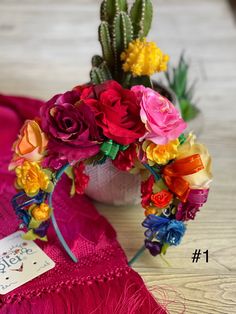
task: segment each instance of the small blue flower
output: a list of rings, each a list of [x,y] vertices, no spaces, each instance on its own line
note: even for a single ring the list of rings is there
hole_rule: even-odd
[[[183,223],[183,222],[175,220],[170,220],[167,224],[160,228],[157,235],[157,239],[161,241],[163,243],[167,243],[170,245],[175,245],[175,246],[179,245],[184,234],[186,230],[186,227]]]
[[[156,238],[163,244],[166,243],[170,245],[176,245],[180,244],[182,238],[185,232],[186,228],[182,221],[172,220],[162,217],[153,215],[149,215],[144,221],[142,225],[146,228],[148,229],[145,233],[146,237],[149,238],[153,235],[155,234]]]
[[[165,225],[169,222],[169,219],[158,216],[151,214],[152,215],[148,215],[142,224],[143,226],[144,227],[149,229],[154,232],[160,231],[159,230],[160,228]]]

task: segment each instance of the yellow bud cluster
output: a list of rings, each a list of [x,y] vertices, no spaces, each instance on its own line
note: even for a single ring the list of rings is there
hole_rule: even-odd
[[[131,72],[135,76],[142,76],[146,75],[151,76],[156,72],[167,71],[167,64],[170,56],[164,54],[161,50],[156,44],[155,42],[147,42],[145,38],[143,39],[137,39],[131,42],[128,47],[126,51],[121,54],[121,60],[124,61],[123,66],[123,70],[126,72]]]

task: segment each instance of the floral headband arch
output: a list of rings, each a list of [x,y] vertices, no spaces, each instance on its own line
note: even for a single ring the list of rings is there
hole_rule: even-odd
[[[15,211],[21,222],[21,226],[27,230],[23,238],[32,240],[39,239],[47,242],[47,232],[51,221],[58,237],[62,245],[73,261],[77,263],[77,259],[66,243],[58,227],[54,214],[52,198],[56,185],[64,173],[72,180],[71,195],[84,193],[89,180],[86,170],[86,165],[97,165],[105,163],[109,158],[118,170],[141,175],[141,203],[146,217],[141,225],[146,228],[144,246],[154,256],[165,253],[168,247],[179,245],[186,229],[186,221],[194,219],[196,214],[207,200],[211,178],[211,158],[206,147],[196,141],[196,137],[192,134],[184,134],[187,125],[183,120],[175,106],[167,99],[153,89],[139,85],[134,86],[130,89],[123,88],[118,82],[111,80],[104,83],[95,85],[89,84],[76,87],[72,90],[55,96],[41,107],[40,116],[34,119],[25,122],[13,147],[14,155],[9,167],[15,171],[16,178],[15,186],[20,192],[13,197],[12,202]],[[139,251],[130,262],[135,260]]]

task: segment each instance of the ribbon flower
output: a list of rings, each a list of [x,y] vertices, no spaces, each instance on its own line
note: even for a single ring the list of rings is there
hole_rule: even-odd
[[[188,182],[184,179],[182,177],[184,176],[191,175],[200,171],[204,169],[204,167],[201,158],[199,154],[194,154],[194,155],[174,161],[174,162],[164,167],[163,171],[163,175],[166,183],[168,187],[173,193],[177,195],[180,200],[185,203],[187,200],[190,191],[190,187]]]

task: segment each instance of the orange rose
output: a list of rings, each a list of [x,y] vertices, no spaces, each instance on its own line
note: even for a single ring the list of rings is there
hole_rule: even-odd
[[[169,205],[172,202],[173,196],[174,195],[166,190],[162,190],[162,191],[152,195],[151,198],[152,201],[155,206],[159,208],[164,208]]]
[[[21,164],[25,160],[32,162],[36,162],[41,161],[45,152],[45,149],[47,145],[47,139],[45,133],[43,133],[40,127],[36,121],[32,120],[27,120],[24,124],[20,131],[19,138],[14,144],[13,148],[15,152],[15,155],[10,165],[10,169],[14,169],[17,166]]]

